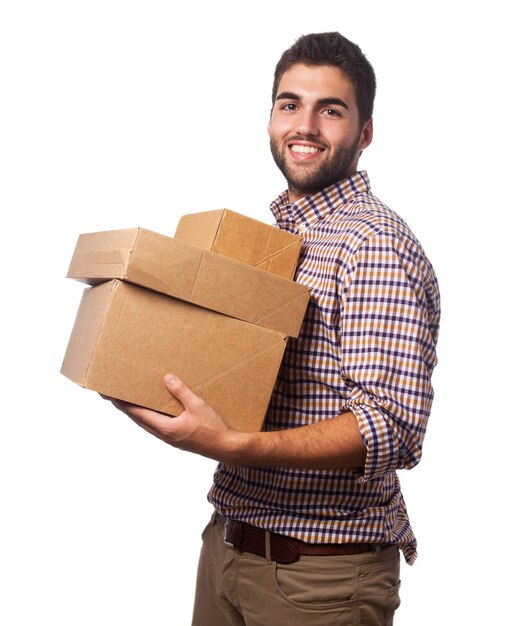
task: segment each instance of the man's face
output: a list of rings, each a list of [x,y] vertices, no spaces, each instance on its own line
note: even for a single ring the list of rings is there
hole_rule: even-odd
[[[309,66],[302,64],[294,64],[281,77],[269,125],[270,144],[273,158],[287,180],[291,202],[320,190],[325,187],[352,174],[356,171],[360,151],[368,145],[372,138],[372,120],[361,125],[352,82],[335,66]]]

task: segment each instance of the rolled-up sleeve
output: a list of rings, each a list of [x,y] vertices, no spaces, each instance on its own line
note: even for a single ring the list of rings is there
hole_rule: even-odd
[[[361,483],[398,469],[414,467],[419,461],[433,398],[431,375],[435,366],[440,306],[436,277],[421,248],[411,241],[405,243],[393,235],[379,234],[365,241],[349,260],[341,292],[339,318],[339,331],[341,354],[341,374],[348,390],[345,409],[353,412],[357,419],[363,441],[367,450],[366,464],[357,477]]]

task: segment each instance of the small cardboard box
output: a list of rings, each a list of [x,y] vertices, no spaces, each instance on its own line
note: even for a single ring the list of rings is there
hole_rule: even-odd
[[[61,371],[68,378],[86,388],[171,415],[178,415],[183,409],[176,399],[167,392],[162,379],[166,373],[173,372],[216,409],[230,427],[244,432],[260,430],[287,341],[287,336],[120,280],[113,280],[85,290],[66,352]]]
[[[231,258],[289,279],[294,277],[302,242],[301,237],[288,232],[226,209],[221,209],[185,215],[181,217],[176,230],[175,238]]]
[[[131,282],[230,316],[295,337],[298,335],[308,302],[310,293],[307,287],[273,274],[265,272],[230,258],[142,228],[129,229],[83,234],[79,238],[66,276],[93,285],[115,278]]]

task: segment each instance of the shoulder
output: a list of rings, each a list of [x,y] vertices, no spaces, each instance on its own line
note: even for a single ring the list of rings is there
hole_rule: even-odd
[[[357,193],[352,199],[340,206],[339,210],[329,215],[320,225],[320,229],[324,231],[330,236],[345,242],[345,247],[348,252],[348,268],[354,264],[356,255],[365,251],[374,251],[378,254],[383,250],[388,249],[395,250],[401,258],[409,259],[415,264],[421,266],[427,270],[434,271],[421,244],[405,220],[395,211],[371,193]]]
[[[369,274],[377,279],[400,272],[423,298],[428,299],[433,307],[438,308],[439,298],[439,289],[435,271],[422,245],[405,220],[395,211],[369,192],[358,194],[342,206],[338,213],[331,216],[324,227],[331,229],[338,238],[346,244],[340,248],[345,251],[340,262],[341,279],[344,286],[349,284],[356,272]]]

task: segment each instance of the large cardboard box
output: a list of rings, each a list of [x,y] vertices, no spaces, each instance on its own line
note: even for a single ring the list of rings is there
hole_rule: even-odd
[[[176,230],[175,238],[215,252],[289,279],[294,277],[302,242],[301,237],[288,232],[226,209],[222,209],[185,215],[181,217]]]
[[[171,415],[178,415],[182,409],[177,400],[169,394],[163,383],[163,376],[170,371],[176,374],[218,411],[230,427],[244,432],[259,430],[265,415],[287,341],[286,335],[240,320],[119,280],[113,280],[85,290],[70,339],[61,371],[68,378],[86,388]]]
[[[79,238],[66,276],[94,285],[115,278],[121,279],[266,328],[297,337],[309,299],[309,289],[295,282],[264,271],[214,252],[141,228],[82,234]]]

